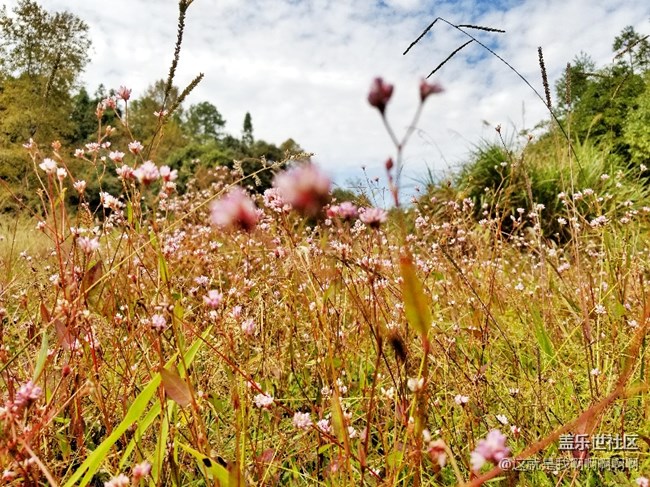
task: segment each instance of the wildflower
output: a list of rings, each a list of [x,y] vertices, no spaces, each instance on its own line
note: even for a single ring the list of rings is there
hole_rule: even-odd
[[[423,79],[420,84],[420,96],[421,102],[424,102],[430,95],[440,93],[444,91],[441,85],[434,83],[428,83]]]
[[[240,305],[235,305],[237,306],[234,306],[230,313],[231,317],[235,319],[237,319],[241,316],[242,308]]]
[[[509,455],[510,451],[505,445],[507,438],[497,428],[489,432],[486,438],[479,441],[474,451],[472,452],[470,461],[472,465],[472,470],[478,472],[487,460],[497,464]]]
[[[330,188],[331,182],[329,178],[318,169],[314,164],[310,163],[295,167],[276,176],[274,181],[274,185],[282,199],[292,206],[295,210],[300,212],[306,216],[317,216],[321,211],[323,206],[329,202],[330,196]]]
[[[273,397],[264,393],[261,393],[256,395],[253,399],[254,403],[255,403],[256,407],[263,409],[267,409],[272,405],[274,401]]]
[[[151,325],[153,329],[159,332],[163,332],[167,327],[167,323],[165,317],[159,314],[154,314],[151,318]]]
[[[223,294],[218,291],[213,289],[208,291],[207,296],[204,296],[203,299],[204,303],[211,308],[216,308],[222,303],[223,299]]]
[[[430,457],[433,462],[438,464],[441,468],[446,465],[447,455],[445,442],[441,439],[432,440],[429,431],[425,429],[423,432],[423,436],[425,441],[426,446],[426,450]]]
[[[117,91],[117,97],[121,99],[126,102],[130,99],[131,94],[132,90],[127,88],[124,86],[120,86],[118,90]]]
[[[319,420],[316,424],[317,428],[326,433],[330,433],[331,431],[331,425],[329,419],[324,418],[324,419]]]
[[[47,174],[51,175],[55,174],[57,169],[57,162],[49,158],[45,158],[41,164],[39,164],[39,167]]]
[[[130,484],[130,480],[126,475],[122,474],[119,475],[115,477],[114,477],[109,481],[104,483],[104,487],[128,487]]]
[[[135,484],[141,479],[149,475],[153,466],[147,461],[143,461],[142,463],[138,464],[133,468],[132,473],[132,477]]]
[[[641,476],[635,480],[635,483],[640,487],[650,487],[650,481],[648,478]]]
[[[175,181],[178,177],[178,171],[174,169],[175,170],[171,170],[169,166],[164,165],[160,169],[160,175],[163,180],[167,182]]]
[[[590,374],[594,377],[598,377],[601,373],[600,369],[596,367],[596,368],[591,369]]]
[[[312,423],[310,416],[310,413],[306,413],[296,412],[293,418],[293,424],[296,428],[305,430],[311,427]]]
[[[598,315],[603,315],[607,313],[606,309],[603,305],[599,304],[597,305],[596,305],[594,309],[594,313]]]
[[[145,161],[143,164],[133,171],[133,175],[137,178],[139,182],[143,184],[148,185],[155,181],[160,177],[160,173],[158,167],[151,161]]]
[[[124,181],[135,179],[135,173],[133,169],[129,166],[124,164],[120,168],[116,168],[116,172],[119,178],[120,179]]]
[[[135,155],[140,154],[144,148],[144,146],[138,141],[133,141],[128,144],[128,148],[131,153]]]
[[[255,227],[259,219],[259,215],[256,206],[252,200],[241,187],[236,186],[224,197],[219,200],[212,203],[210,209],[210,218],[212,223],[219,227],[226,228],[236,226],[244,230],[249,231]]]
[[[425,378],[421,377],[419,378],[409,378],[407,381],[407,385],[409,389],[413,392],[421,391],[424,385],[424,379]]]
[[[15,397],[14,404],[19,407],[27,406],[39,399],[42,394],[42,388],[36,385],[30,380],[21,386],[17,392]]]
[[[98,153],[101,147],[99,143],[95,142],[91,142],[93,143],[89,143],[85,144],[86,150],[89,153]]]
[[[350,221],[358,217],[358,210],[357,206],[347,200],[339,205],[334,205],[330,207],[327,211],[327,215],[329,218],[338,217],[345,221]]]
[[[85,154],[83,149],[77,148],[74,152],[74,157],[76,158],[80,158],[84,157],[84,153]]]
[[[362,222],[371,228],[375,229],[379,228],[381,224],[387,220],[387,213],[385,210],[378,208],[364,208],[361,212],[360,210],[359,218]]]
[[[502,425],[506,425],[508,424],[508,420],[506,416],[501,414],[497,414],[495,417]]]
[[[112,151],[109,153],[109,157],[113,162],[117,163],[121,163],[123,160],[125,154],[123,152],[119,151]]]
[[[85,191],[87,185],[86,181],[82,180],[78,180],[73,183],[74,188],[79,194],[83,194]]]
[[[383,116],[386,106],[392,96],[393,90],[393,85],[385,83],[381,77],[378,77],[373,80],[368,97],[368,101],[370,105],[378,109]]]
[[[56,173],[57,178],[59,181],[63,181],[67,176],[67,170],[64,168],[57,168]]]
[[[100,202],[104,208],[111,209],[115,211],[119,210],[124,204],[115,197],[106,192],[100,192]]]
[[[463,406],[469,402],[469,398],[470,397],[459,394],[455,396],[454,400],[457,405]]]
[[[254,334],[256,328],[255,323],[253,319],[248,319],[241,323],[241,328],[244,333],[249,336]]]
[[[78,247],[85,253],[89,255],[99,248],[99,242],[97,238],[81,237],[77,241]]]

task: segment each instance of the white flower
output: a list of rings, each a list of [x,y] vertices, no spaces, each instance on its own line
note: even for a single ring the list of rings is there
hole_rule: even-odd
[[[457,405],[463,406],[469,402],[469,398],[470,397],[459,394],[455,396],[454,400]]]
[[[51,175],[56,173],[57,169],[57,162],[49,158],[45,158],[41,164],[39,164],[39,167],[46,173]]]
[[[296,412],[293,418],[293,424],[296,428],[305,430],[311,427],[312,423],[310,416],[310,413],[306,413]]]
[[[268,408],[272,405],[274,401],[273,397],[264,393],[261,393],[256,395],[253,399],[253,400],[255,404],[258,408]]]
[[[422,377],[418,378],[410,378],[407,380],[407,384],[408,388],[413,392],[421,391],[424,385],[424,379],[425,378]]]

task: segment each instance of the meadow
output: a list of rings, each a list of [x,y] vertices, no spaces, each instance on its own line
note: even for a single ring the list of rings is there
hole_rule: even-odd
[[[30,163],[39,204],[0,218],[0,469],[4,485],[100,486],[401,485],[649,486],[650,438],[647,335],[650,324],[647,166],[614,164],[607,149],[585,140],[578,143],[553,126],[539,145],[526,136],[516,149],[505,142],[477,149],[475,161],[449,181],[431,181],[407,201],[401,189],[402,153],[428,100],[443,88],[422,80],[413,123],[401,139],[395,134],[385,113],[394,87],[379,77],[372,82],[367,101],[383,120],[396,152],[386,163],[386,180],[353,195],[334,192],[330,178],[305,153],[287,153],[284,161],[262,161],[252,173],[238,164],[205,168],[178,187],[179,170],[148,158],[150,147],[133,135],[127,115],[131,90],[121,86],[96,107],[97,138],[68,152],[55,140],[42,145],[27,139],[22,148]],[[153,113],[161,136],[168,112]],[[109,111],[116,126],[101,125]],[[392,204],[385,208],[380,194],[389,195]]]

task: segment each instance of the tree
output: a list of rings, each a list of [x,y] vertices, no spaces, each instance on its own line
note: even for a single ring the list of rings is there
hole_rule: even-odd
[[[5,74],[16,76],[23,75],[40,85],[42,97],[46,99],[57,93],[68,94],[89,60],[88,51],[91,45],[87,24],[74,15],[68,12],[49,13],[32,0],[20,0],[13,11],[14,17],[8,15],[4,6],[0,12],[0,52],[2,59],[0,66]]]
[[[249,112],[246,113],[243,124],[242,137],[242,141],[246,146],[250,146],[254,143],[253,131],[252,118]]]
[[[143,96],[130,103],[128,121],[130,129],[134,136],[150,149],[145,156],[150,157],[155,156],[162,161],[172,152],[186,144],[186,137],[183,131],[181,122],[183,110],[180,106],[171,114],[162,115],[177,104],[180,94],[179,89],[174,86],[166,94],[166,81],[161,79],[148,87]],[[164,123],[161,130],[158,129],[162,118]]]
[[[218,109],[211,103],[205,101],[190,106],[183,118],[184,127],[190,138],[194,141],[204,143],[210,140],[218,140],[223,134],[223,130],[226,123]]]
[[[632,26],[626,26],[615,39],[613,45],[613,49],[616,54],[615,58],[620,63],[629,66],[632,71],[645,70],[650,66],[650,43],[647,36],[639,35]]]

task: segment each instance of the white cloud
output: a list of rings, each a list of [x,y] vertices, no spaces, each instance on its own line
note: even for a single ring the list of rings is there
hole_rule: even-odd
[[[649,32],[647,4],[641,0],[531,0],[499,2],[388,0],[378,2],[345,0],[196,0],[188,10],[185,38],[177,79],[179,85],[187,84],[200,71],[206,75],[189,102],[208,100],[217,106],[228,122],[227,130],[238,134],[246,111],[252,112],[255,136],[279,144],[290,136],[316,155],[316,159],[341,180],[350,175],[360,175],[361,164],[380,175],[384,160],[394,152],[378,116],[365,100],[371,79],[378,74],[397,86],[387,112],[398,134],[406,128],[416,107],[418,81],[466,39],[460,33],[440,22],[406,57],[401,53],[438,14],[453,23],[469,23],[504,28],[507,34],[472,33],[492,47],[542,91],[536,48],[542,45],[550,79],[554,82],[574,55],[585,50],[601,65],[612,60],[611,41],[627,25],[633,25],[640,32]],[[441,69],[436,78],[447,90],[428,101],[416,134],[406,151],[407,173],[420,174],[426,166],[441,170],[462,160],[480,137],[494,138],[494,124],[528,129],[547,116],[543,104],[511,70],[472,44]],[[68,9],[89,23],[95,52],[83,78],[92,92],[100,82],[109,87],[128,85],[138,97],[151,82],[166,76],[176,36],[177,1],[115,0],[109,4],[98,1],[41,0],[44,7],[51,10]]]

